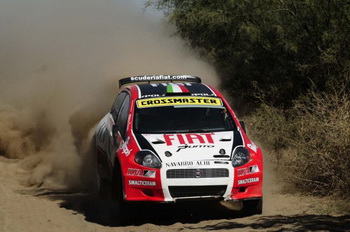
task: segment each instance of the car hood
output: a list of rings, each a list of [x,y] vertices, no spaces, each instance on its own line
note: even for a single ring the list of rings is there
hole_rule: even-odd
[[[226,131],[222,132],[185,133],[167,134],[142,134],[143,139],[145,139],[150,146],[147,147],[156,152],[163,162],[169,163],[174,162],[183,162],[188,161],[190,162],[195,161],[195,162],[203,160],[230,160],[233,149],[237,146],[242,145],[242,139],[241,134],[237,131]]]

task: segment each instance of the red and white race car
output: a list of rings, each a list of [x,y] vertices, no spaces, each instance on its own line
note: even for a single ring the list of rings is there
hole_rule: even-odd
[[[245,133],[244,123],[239,121],[229,105],[220,93],[212,87],[201,83],[201,78],[185,75],[147,75],[125,78],[120,81],[120,87],[123,86],[111,109],[98,124],[95,134],[99,190],[101,196],[111,195],[115,199],[121,203],[130,202],[174,202],[182,200],[215,199],[227,201],[243,201],[243,210],[251,214],[262,212],[262,200],[263,162],[261,149],[254,144]]]

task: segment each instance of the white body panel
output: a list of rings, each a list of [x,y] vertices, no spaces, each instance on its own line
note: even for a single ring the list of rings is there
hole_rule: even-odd
[[[169,194],[169,186],[213,186],[224,185],[228,187],[223,197],[227,198],[230,194],[233,186],[234,178],[233,168],[230,160],[233,141],[233,134],[230,130],[226,132],[198,133],[174,134],[142,134],[153,147],[161,159],[162,161],[161,175],[162,185],[165,201],[172,201],[176,200]],[[167,171],[174,169],[216,169],[218,168],[228,170],[228,177],[204,178],[195,177],[191,178],[175,178],[173,179],[167,178]],[[215,156],[220,156],[220,150],[225,152],[224,157],[213,157]],[[172,156],[168,156],[170,152]]]

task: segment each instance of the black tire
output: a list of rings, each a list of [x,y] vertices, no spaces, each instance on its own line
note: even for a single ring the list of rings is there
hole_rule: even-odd
[[[94,188],[94,191],[100,199],[108,200],[110,198],[111,190],[111,181],[105,178],[101,178],[98,171],[98,164],[96,156],[95,158],[95,165],[94,163],[95,168],[94,185],[93,190]],[[97,153],[98,151],[95,149]],[[95,155],[97,156],[97,154]]]
[[[114,166],[112,179],[111,188],[110,190],[112,199],[118,201],[123,201],[123,182],[121,174],[121,168],[119,162],[116,162]]]
[[[241,210],[244,215],[249,216],[257,214],[262,214],[263,203],[263,199],[261,198],[262,199],[249,200],[245,200],[242,202],[243,204],[242,210]]]
[[[111,220],[115,226],[116,225],[121,226],[128,225],[132,224],[134,215],[133,209],[132,205],[124,201],[123,182],[121,174],[121,170],[120,166],[118,162],[116,162],[114,169],[111,187],[110,189],[111,197],[112,201],[113,201],[111,209]]]
[[[96,178],[99,178],[98,190],[98,194],[99,198],[107,200],[110,198],[111,190],[110,192],[111,186],[111,182],[105,179],[99,177],[99,176]]]
[[[108,187],[107,186],[107,180],[101,178],[98,170],[98,164],[99,166],[98,159],[99,155],[102,154],[102,150],[101,152],[97,147],[96,143],[96,139],[95,134],[92,139],[90,147],[93,158],[93,181],[92,185],[93,194],[97,196],[98,198],[103,199],[107,199],[108,197],[109,192],[110,192]],[[107,187],[107,191],[106,189]]]

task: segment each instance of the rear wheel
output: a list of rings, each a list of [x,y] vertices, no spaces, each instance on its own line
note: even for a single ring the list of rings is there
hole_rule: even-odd
[[[243,214],[248,216],[258,214],[262,214],[263,201],[262,197],[261,199],[249,200],[245,200],[242,202],[243,204],[242,210],[241,210]]]
[[[94,165],[95,167],[94,185],[93,190],[94,188],[94,192],[96,192],[98,197],[102,199],[107,199],[110,197],[111,191],[110,192],[111,185],[111,181],[105,178],[102,178],[99,173],[98,168],[98,166],[97,157]],[[98,157],[100,151],[96,150],[97,155]]]

